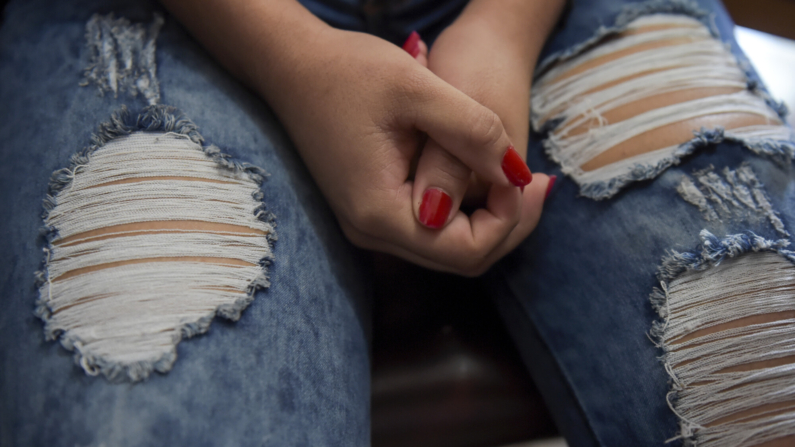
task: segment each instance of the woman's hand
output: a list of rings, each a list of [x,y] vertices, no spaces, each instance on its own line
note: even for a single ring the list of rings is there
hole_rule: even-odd
[[[284,94],[271,95],[273,105],[291,135],[307,165],[326,196],[348,238],[358,246],[391,253],[428,267],[470,275],[479,274],[513,248],[522,238],[508,236],[515,234],[526,235],[535,225],[541,212],[545,182],[531,184],[524,197],[515,183],[529,180],[529,172],[521,160],[504,170],[503,163],[511,143],[497,115],[441,80],[398,48],[369,35],[329,29],[318,38],[328,45],[307,58],[302,69],[293,71],[288,85],[280,88]],[[416,189],[409,178],[412,160],[425,139],[425,134],[437,144],[440,152],[459,161],[493,184],[483,208],[468,216],[445,202],[443,184],[434,183],[434,188],[413,196]],[[424,222],[435,219],[448,223],[441,231],[427,228],[415,217],[414,210],[425,207]],[[417,171],[416,180],[432,181],[443,175]]]
[[[429,54],[424,43],[413,33],[404,49],[411,54],[413,50],[417,60],[444,80],[495,112],[501,117],[507,132],[518,151],[525,157],[529,131],[529,102],[532,72],[543,44],[562,9],[564,2],[560,0],[537,2],[506,0],[473,0],[456,21],[440,34]],[[414,194],[416,199],[427,187],[422,178],[425,171],[440,171],[453,173],[445,186],[460,201],[462,197],[471,204],[481,203],[488,190],[488,183],[478,176],[472,176],[467,166],[452,158],[433,141],[429,139],[419,162]],[[540,177],[534,181],[544,182]],[[517,234],[520,239],[526,236]]]
[[[167,5],[227,68],[258,91],[277,113],[336,215],[345,234],[355,245],[394,254],[430,268],[468,275],[479,275],[522,240],[510,235],[529,233],[539,219],[546,181],[529,184],[523,196],[516,185],[526,183],[530,174],[523,162],[503,163],[511,143],[498,115],[440,79],[399,48],[373,36],[329,28],[293,1],[279,0],[264,2],[206,0],[201,6],[168,0]],[[441,230],[431,230],[415,219],[410,174],[411,162],[427,135],[454,158],[492,184],[484,207],[469,216],[452,210],[435,189],[419,198],[418,208],[425,199],[427,213],[444,215],[447,225]]]

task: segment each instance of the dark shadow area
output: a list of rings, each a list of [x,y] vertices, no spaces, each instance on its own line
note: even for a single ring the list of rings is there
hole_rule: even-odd
[[[372,385],[372,441],[374,447],[410,446],[415,447],[475,447],[496,446],[557,435],[557,431],[538,391],[525,368],[491,300],[479,281],[429,271],[385,255],[375,255],[374,343]]]

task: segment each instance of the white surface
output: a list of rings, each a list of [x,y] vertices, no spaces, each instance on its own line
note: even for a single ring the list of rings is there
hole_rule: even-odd
[[[795,75],[795,41],[783,38],[758,31],[738,26],[735,30],[735,38],[754,66],[773,97],[786,103],[790,111],[788,118],[789,124],[795,126]]]

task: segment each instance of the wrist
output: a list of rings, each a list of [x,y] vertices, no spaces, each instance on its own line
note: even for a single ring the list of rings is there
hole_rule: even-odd
[[[280,79],[289,78],[289,72],[311,45],[312,39],[330,27],[312,14],[295,0],[270,0],[265,2],[250,0],[160,0],[167,8],[216,59],[234,76],[260,93],[271,92],[268,86],[280,83]]]
[[[452,26],[459,23],[467,27],[476,27],[498,37],[505,47],[521,57],[528,60],[532,68],[536,61],[545,41],[561,14],[566,0],[471,0],[463,12]]]

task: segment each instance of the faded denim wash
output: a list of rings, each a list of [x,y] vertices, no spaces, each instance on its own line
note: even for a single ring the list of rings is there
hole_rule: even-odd
[[[168,16],[157,40],[157,68],[162,104],[175,107],[197,124],[203,137],[240,161],[262,167],[269,174],[262,187],[266,208],[276,216],[278,240],[274,245],[274,261],[269,267],[270,287],[260,292],[235,324],[215,317],[208,333],[181,341],[173,368],[165,374],[153,373],[146,382],[114,384],[101,377],[88,377],[59,343],[44,341],[42,322],[32,314],[37,297],[33,273],[41,267],[43,241],[40,235],[42,207],[52,171],[68,166],[70,156],[91,144],[91,135],[124,105],[137,115],[148,104],[142,94],[134,98],[124,92],[99,94],[95,85],[80,86],[89,59],[84,32],[93,13],[111,13],[134,22],[150,23],[159,4],[133,1],[91,1],[87,2],[22,1],[9,4],[0,33],[0,101],[4,105],[0,125],[0,195],[6,218],[2,219],[3,312],[0,316],[0,444],[4,446],[240,446],[253,445],[340,446],[369,445],[369,274],[361,255],[344,238],[324,200],[271,111],[256,96],[229,77],[183,30],[177,21]]]
[[[109,383],[103,378],[86,376],[63,347],[43,339],[41,322],[32,314],[37,296],[33,276],[41,262],[40,215],[50,173],[67,165],[70,155],[87,145],[96,127],[124,104],[135,112],[147,105],[143,97],[99,95],[93,86],[79,87],[87,60],[83,28],[93,13],[113,13],[137,22],[149,22],[157,6],[135,2],[92,1],[75,4],[43,1],[11,3],[0,33],[0,102],[5,107],[0,121],[2,206],[8,217],[2,222],[2,297],[7,303],[0,318],[0,445],[365,445],[369,444],[368,284],[360,253],[344,240],[332,216],[273,114],[253,94],[235,82],[168,16],[158,39],[157,58],[161,103],[176,107],[197,124],[204,138],[241,160],[263,167],[270,175],[263,186],[264,200],[276,217],[278,238],[270,271],[271,287],[260,293],[235,324],[216,318],[207,334],[180,343],[174,369],[134,385]],[[545,157],[538,134],[529,142],[528,161],[531,170],[560,175],[539,227],[520,247],[485,276],[507,323],[562,432],[572,446],[662,445],[677,432],[677,422],[664,400],[670,386],[656,349],[647,336],[656,317],[649,300],[662,258],[668,250],[695,251],[703,228],[719,236],[751,231],[771,240],[781,238],[769,224],[760,220],[705,221],[698,209],[680,198],[675,189],[685,174],[714,165],[718,170],[748,162],[761,181],[787,229],[795,230],[793,171],[732,143],[710,144],[652,180],[633,183],[608,200],[598,202],[578,196],[578,186],[559,174],[558,166]],[[396,13],[366,14],[355,0],[304,1],[309,9],[334,26],[376,33],[398,44],[415,28],[429,42],[461,11],[464,1],[436,2],[413,0],[401,4]],[[576,0],[546,46],[542,60],[578,47],[614,21],[629,0]],[[731,23],[718,1],[698,0],[699,7],[714,14],[721,37],[731,42]]]

